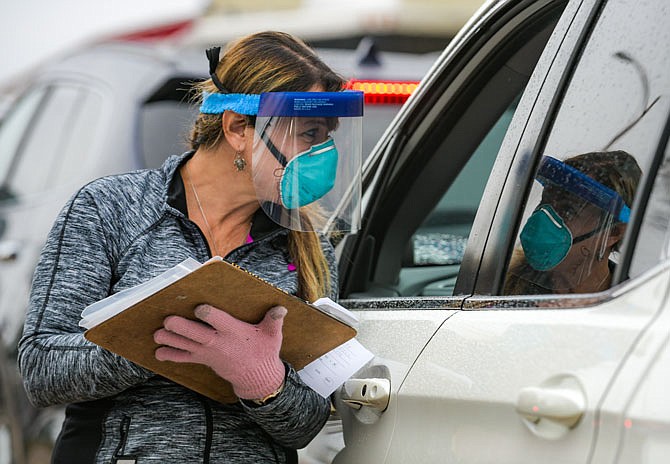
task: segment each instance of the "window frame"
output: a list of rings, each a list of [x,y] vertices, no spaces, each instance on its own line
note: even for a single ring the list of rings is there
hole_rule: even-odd
[[[648,212],[647,208],[654,191],[660,167],[666,160],[670,161],[670,147],[668,143],[670,138],[670,112],[669,112],[653,157],[648,170],[643,175],[631,212],[630,225],[627,229],[623,240],[624,244],[620,262],[615,271],[612,282],[621,283],[628,279],[635,256],[645,223]],[[658,262],[649,269],[639,275],[643,275],[663,265],[665,261],[669,261],[667,255],[665,258],[661,257]],[[665,242],[667,245],[670,234],[670,224],[667,225],[665,233]],[[636,279],[637,275],[631,278]]]

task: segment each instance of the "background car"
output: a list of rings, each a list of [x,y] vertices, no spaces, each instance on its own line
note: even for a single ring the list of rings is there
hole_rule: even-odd
[[[25,82],[22,93],[5,100],[0,127],[0,339],[0,463],[24,464],[30,452],[30,462],[47,462],[50,448],[62,421],[62,408],[36,410],[28,404],[16,368],[16,346],[21,333],[34,266],[55,216],[75,190],[96,177],[136,169],[158,167],[168,155],[186,151],[189,128],[198,110],[189,102],[190,84],[208,76],[204,48],[167,47],[161,44],[104,43],[81,49],[39,70],[34,79]],[[344,76],[358,79],[351,86],[367,86],[364,149],[367,154],[437,56],[380,52],[369,41],[356,50],[324,49],[324,58]]]
[[[664,41],[670,24],[670,11],[664,1],[600,0],[501,0],[488,2],[451,42],[370,155],[364,177],[363,228],[355,235],[347,236],[339,246],[342,303],[360,318],[358,338],[376,357],[337,392],[337,407],[342,417],[345,447],[336,457],[335,463],[395,462],[524,463],[551,462],[592,463],[666,463],[670,437],[670,411],[662,393],[670,381],[670,197],[668,169],[670,165],[670,52]],[[507,294],[504,285],[523,225],[536,206],[540,184],[534,180],[542,155],[564,159],[578,153],[621,149],[633,155],[643,171],[621,248],[610,264],[615,271],[611,289],[592,293]]]
[[[2,341],[0,349],[0,380],[2,387],[0,398],[0,422],[5,428],[3,448],[1,463],[23,463],[29,450],[32,454],[47,452],[62,419],[60,408],[36,411],[28,404],[16,371],[16,346],[21,332],[33,270],[46,236],[57,213],[77,188],[96,177],[112,173],[159,165],[166,155],[184,150],[183,131],[193,116],[193,110],[183,103],[186,88],[183,83],[203,77],[203,64],[199,61],[162,56],[149,48],[111,45],[85,50],[53,65],[43,67],[33,81],[27,82],[25,90],[4,116],[0,130],[0,329]]]

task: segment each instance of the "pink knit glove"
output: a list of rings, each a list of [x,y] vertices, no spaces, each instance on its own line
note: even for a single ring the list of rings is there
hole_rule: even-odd
[[[153,334],[157,344],[166,345],[157,349],[154,356],[160,361],[186,362],[203,364],[212,368],[218,375],[231,383],[237,396],[244,399],[260,399],[274,392],[281,386],[285,376],[285,368],[279,357],[279,353],[282,342],[282,328],[287,309],[281,306],[274,307],[267,311],[262,321],[255,325],[241,321],[223,311],[209,305],[199,305],[195,310],[195,316],[207,324],[177,316],[168,316],[164,321],[164,328],[158,330]]]

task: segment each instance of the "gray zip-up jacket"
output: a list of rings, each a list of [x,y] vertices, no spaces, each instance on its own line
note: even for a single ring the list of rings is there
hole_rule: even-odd
[[[65,421],[54,452],[54,462],[91,463],[284,463],[295,459],[295,449],[305,446],[321,429],[329,414],[329,402],[303,384],[294,370],[288,365],[285,387],[281,394],[266,405],[253,407],[245,403],[219,404],[138,366],[87,341],[79,324],[81,311],[88,305],[109,295],[144,282],[189,257],[205,262],[211,255],[201,230],[187,218],[184,190],[178,168],[192,153],[168,158],[160,169],[140,171],[98,179],[79,190],[62,210],[50,233],[34,275],[29,308],[19,349],[19,366],[29,398],[37,406],[67,404]],[[275,225],[259,210],[254,219],[251,234],[254,241],[235,249],[226,258],[290,293],[297,291],[297,275],[288,267],[287,230]],[[326,240],[321,240],[331,267],[333,288],[337,288],[334,254]]]

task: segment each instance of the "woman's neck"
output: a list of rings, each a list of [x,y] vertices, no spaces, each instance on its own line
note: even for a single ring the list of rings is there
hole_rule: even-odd
[[[243,224],[248,224],[259,206],[256,197],[248,167],[243,171],[237,171],[233,164],[233,156],[221,150],[210,150],[198,149],[193,156],[182,169],[182,177],[187,179],[186,191],[192,190],[193,187],[212,227],[216,227],[222,223]]]
[[[197,151],[195,155],[185,163],[180,172],[184,181],[188,213],[188,217],[199,226],[205,235],[213,255],[225,256],[233,250],[246,242],[250,232],[252,218],[259,206],[254,193],[250,175],[246,172],[237,171],[231,163],[226,163],[227,155],[222,152]]]

